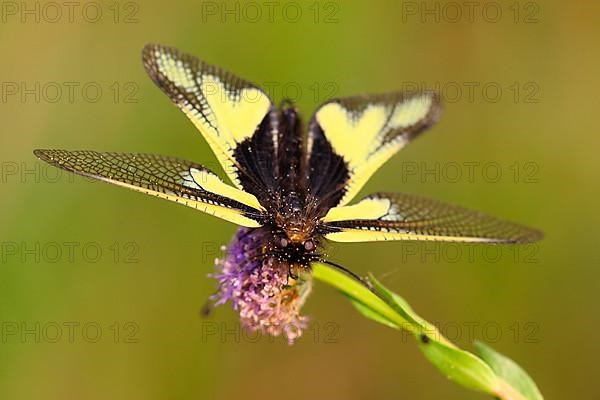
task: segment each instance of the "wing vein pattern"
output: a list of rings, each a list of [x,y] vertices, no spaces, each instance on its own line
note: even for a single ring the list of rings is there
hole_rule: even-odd
[[[254,227],[260,226],[264,218],[264,211],[255,197],[223,182],[214,173],[198,164],[181,159],[150,154],[98,152],[94,151],[36,150],[35,155],[50,164],[73,173],[114,184],[189,206],[243,226]]]
[[[334,241],[349,242],[389,240],[418,240],[505,243],[526,243],[538,240],[542,237],[539,231],[485,214],[435,200],[411,194],[389,193],[376,193],[366,197],[354,205],[332,208],[323,220],[323,231],[326,237]]]
[[[268,199],[268,192],[274,188],[276,183],[277,137],[277,111],[268,95],[255,85],[238,77],[227,71],[204,62],[196,57],[165,46],[151,44],[144,48],[142,57],[145,69],[155,83],[186,115],[200,132],[208,143],[234,186],[253,194],[263,202]]]

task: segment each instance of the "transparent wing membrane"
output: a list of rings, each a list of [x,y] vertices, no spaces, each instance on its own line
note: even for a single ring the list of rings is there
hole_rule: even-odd
[[[343,242],[355,242],[389,240],[420,240],[497,243],[526,243],[538,240],[543,236],[539,231],[493,217],[485,214],[435,200],[409,194],[377,193],[363,199],[355,205],[332,208],[323,219],[323,232],[328,239]]]
[[[263,210],[255,197],[221,181],[215,174],[198,164],[180,159],[150,154],[104,153],[92,151],[36,150],[33,153],[42,160],[62,169],[81,175],[124,187],[150,195],[176,202],[199,210],[240,225],[250,227],[260,226],[263,219]]]

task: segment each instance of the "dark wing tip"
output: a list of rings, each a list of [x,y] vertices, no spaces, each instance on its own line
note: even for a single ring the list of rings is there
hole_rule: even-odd
[[[155,48],[160,47],[162,47],[162,45],[155,43],[149,42],[151,43],[147,43],[144,45],[142,53],[144,54],[149,51],[151,51]]]
[[[197,58],[190,54],[182,52],[175,48],[158,44],[150,43],[145,45],[142,51],[142,61],[145,71],[154,83],[176,103],[178,103],[179,98],[179,94],[173,83],[169,79],[161,70],[159,64],[161,55],[166,55],[177,60],[193,66],[201,62]]]
[[[178,50],[172,47],[156,43],[147,43],[142,50],[142,60],[148,60],[156,58],[153,53],[156,51],[174,53],[178,53]]]
[[[178,50],[172,47],[154,43],[147,43],[142,50],[142,61],[144,68],[153,81],[160,86],[165,78],[160,74],[157,60],[158,58],[157,53],[162,54],[168,54],[176,58],[185,58],[190,56],[186,56]]]
[[[44,149],[33,149],[33,154],[39,159],[46,162],[51,163],[53,162],[53,159],[52,154],[54,154],[56,150]]]
[[[146,59],[154,57],[153,56],[153,52],[157,50],[172,50],[170,47],[163,45],[155,43],[148,43],[143,47],[142,54],[142,59]]]
[[[151,43],[145,45],[142,51],[142,62],[144,67],[146,71],[155,82],[158,74],[156,61],[156,57],[154,53],[158,50],[162,50],[164,48],[162,45]]]
[[[443,108],[443,104],[441,95],[439,92],[432,90],[424,92],[432,96],[432,105],[427,117],[429,122],[429,126],[433,125],[438,122],[442,114]]]
[[[68,162],[69,160],[69,156],[76,155],[77,151],[74,152],[65,150],[53,149],[36,149],[32,152],[37,158],[53,166],[70,171],[76,172]]]
[[[543,239],[544,235],[542,231],[533,228],[523,227],[523,234],[510,243],[521,244],[525,244],[537,242]]]
[[[528,244],[540,241],[544,237],[543,233],[539,230],[506,220],[502,219],[499,219],[488,214],[481,214],[483,217],[491,222],[496,222],[496,227],[502,230],[498,232],[490,232],[480,236],[489,240],[489,243],[496,244]],[[476,233],[474,236],[478,236]]]

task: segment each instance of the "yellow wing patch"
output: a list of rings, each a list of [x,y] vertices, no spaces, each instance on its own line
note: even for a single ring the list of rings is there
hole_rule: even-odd
[[[362,219],[371,219],[375,220],[384,217],[392,205],[389,199],[381,198],[367,198],[354,205],[346,206],[340,206],[330,209],[322,221],[327,222]]]
[[[167,47],[156,45],[149,45],[144,48],[143,55],[144,66],[152,79],[178,106],[185,113],[209,144],[228,176],[236,187],[242,189],[240,178],[240,166],[235,158],[235,151],[239,144],[252,136],[272,108],[272,102],[265,93],[250,83],[236,77],[228,72],[207,64],[192,56]]]
[[[342,242],[359,242],[389,240],[418,240],[505,243],[524,243],[539,240],[542,236],[539,231],[460,207],[409,194],[378,193],[367,197],[354,205],[337,207],[332,208],[322,220],[321,232],[330,240]]]
[[[229,148],[233,148],[246,139],[251,137],[269,110],[271,105],[269,98],[260,90],[253,88],[246,88],[239,91],[227,90],[223,83],[217,76],[205,75],[201,79],[201,90],[205,97],[207,104],[203,113],[209,121],[209,127],[214,127],[214,133],[224,140]],[[204,125],[198,128],[203,129]]]
[[[440,110],[439,100],[433,92],[409,96],[397,94],[335,100],[324,105],[317,111],[314,117],[332,147],[334,152],[342,157],[348,166],[349,175],[345,193],[338,205],[345,205],[356,195],[376,170],[415,136],[436,121]],[[309,144],[313,140],[309,134]]]
[[[325,132],[327,137],[336,153],[342,155],[347,162],[350,168],[355,168],[366,162],[370,152],[381,144],[381,139],[377,137],[383,129],[387,119],[387,111],[385,105],[369,105],[359,116],[355,117],[352,112],[346,109],[340,103],[329,103],[322,107],[316,115],[317,121]]]
[[[125,183],[112,179],[101,177],[96,179],[140,192],[175,202],[198,210],[238,225],[252,228],[262,226],[257,221],[246,216],[240,211],[220,205],[191,199],[166,190],[162,192],[141,187]]]
[[[184,178],[189,174],[193,180],[195,185],[191,186],[232,199],[258,210],[264,211],[264,208],[260,204],[256,197],[251,194],[231,186],[223,182],[218,176],[207,170],[201,170],[194,168],[190,168],[189,173],[184,174]]]

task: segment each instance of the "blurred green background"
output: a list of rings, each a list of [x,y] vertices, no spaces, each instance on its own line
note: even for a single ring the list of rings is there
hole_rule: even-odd
[[[589,1],[476,3],[472,15],[463,3],[374,1],[368,2],[310,2],[118,2],[74,3],[71,14],[64,3],[39,3],[3,2],[0,29],[2,84],[0,154],[2,165],[0,208],[2,259],[0,267],[0,397],[15,399],[145,399],[188,398],[303,399],[309,397],[337,399],[473,399],[484,398],[446,381],[424,358],[410,338],[362,318],[345,299],[324,285],[317,285],[304,310],[312,319],[311,328],[297,344],[240,333],[236,316],[229,305],[218,308],[210,319],[202,319],[199,311],[215,289],[213,260],[235,231],[233,225],[168,202],[61,173],[38,162],[31,153],[34,147],[144,152],[181,156],[215,167],[215,159],[196,130],[146,76],[139,58],[144,43],[156,42],[178,47],[268,88],[277,103],[286,95],[296,100],[306,118],[327,97],[419,87],[440,88],[447,99],[441,122],[391,160],[365,187],[362,194],[378,190],[416,192],[483,210],[542,229],[547,237],[537,247],[411,246],[401,243],[350,244],[334,248],[332,258],[360,274],[372,272],[464,348],[475,337],[517,361],[531,374],[547,398],[599,398],[595,354],[600,348],[593,335],[600,327],[596,298],[600,290],[597,252],[598,138],[592,116],[597,111],[600,58],[597,46],[599,4]]]

